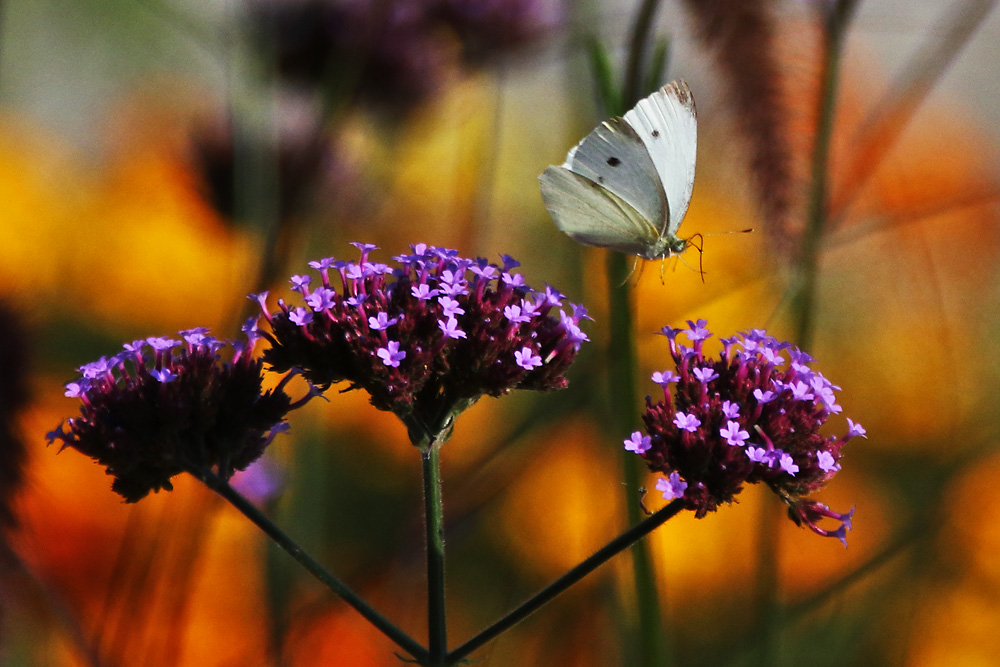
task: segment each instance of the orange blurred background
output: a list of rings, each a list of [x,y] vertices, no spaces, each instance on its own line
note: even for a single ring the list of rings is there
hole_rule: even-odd
[[[631,14],[597,2],[582,4],[495,61],[470,65],[446,41],[438,86],[401,115],[276,91],[274,63],[252,48],[245,17],[228,4],[79,2],[64,16],[53,2],[4,2],[0,46],[0,298],[11,304],[31,333],[31,403],[18,419],[30,459],[15,505],[21,524],[8,538],[19,560],[0,575],[0,663],[14,665],[393,665],[393,645],[272,547],[241,515],[189,478],[135,505],[123,505],[100,468],[75,452],[45,446],[44,434],[78,409],[61,391],[80,365],[117,350],[123,341],[204,325],[232,337],[269,255],[274,265],[266,286],[287,297],[287,278],[319,256],[354,256],[349,240],[378,243],[383,260],[419,242],[457,248],[462,256],[516,256],[530,285],[551,284],[591,309],[590,345],[561,394],[484,399],[463,416],[442,452],[448,544],[449,641],[462,642],[624,529],[621,434],[606,434],[604,356],[607,337],[605,251],[576,246],[550,223],[535,180],[598,120],[579,35],[598,33],[620,60]],[[867,124],[909,57],[944,32],[932,2],[902,16],[892,4],[871,3],[856,16],[845,53],[832,146],[831,201],[851,203],[824,239],[813,355],[824,375],[840,386],[844,414],[866,426],[869,438],[849,443],[841,472],[819,499],[839,511],[857,507],[848,549],[785,522],[779,543],[782,657],[796,664],[988,665],[1000,654],[999,504],[989,487],[1000,465],[996,450],[998,193],[996,111],[983,103],[997,84],[991,48],[997,20],[990,18],[873,165],[858,162]],[[264,458],[286,480],[282,493],[267,506],[270,515],[334,573],[420,642],[426,635],[419,455],[393,416],[372,409],[360,393],[331,394],[301,410]],[[656,30],[672,39],[669,78],[687,78],[698,102],[700,151],[694,196],[681,232],[710,234],[755,227],[755,233],[707,238],[703,278],[683,263],[649,266],[624,289],[634,290],[641,379],[670,364],[659,328],[703,316],[718,336],[760,326],[787,340],[795,331],[785,300],[792,266],[757,211],[745,153],[724,85],[681,8],[668,2]],[[751,649],[760,516],[780,503],[761,489],[749,488],[738,503],[700,520],[681,514],[650,537],[676,664],[744,664]],[[620,630],[634,614],[630,564],[624,554],[473,657],[493,665],[626,665]],[[814,132],[819,56],[816,21],[804,3],[782,3],[776,15],[784,46],[779,55],[790,111],[787,130],[801,193]],[[214,208],[206,166],[212,159],[237,173],[231,189],[244,214],[233,216]],[[278,145],[305,146],[288,172],[300,188],[284,209],[268,197],[286,156],[268,151]],[[231,120],[248,145],[230,154],[204,138]],[[240,157],[260,169],[241,184]],[[318,113],[318,121],[285,128],[285,121]],[[854,186],[860,167],[874,167],[859,189]]]

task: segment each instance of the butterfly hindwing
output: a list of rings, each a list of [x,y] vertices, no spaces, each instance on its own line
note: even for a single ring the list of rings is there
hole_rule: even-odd
[[[550,166],[539,177],[542,195],[545,205],[559,229],[580,243],[607,248],[628,254],[643,255],[648,248],[656,244],[658,233],[651,223],[622,198],[615,195],[599,184],[562,166]]]
[[[638,102],[636,106],[625,114],[624,118],[642,141],[658,175],[670,212],[668,224],[661,232],[674,237],[689,205],[694,181],[697,146],[697,113],[691,92],[685,81],[676,81]]]

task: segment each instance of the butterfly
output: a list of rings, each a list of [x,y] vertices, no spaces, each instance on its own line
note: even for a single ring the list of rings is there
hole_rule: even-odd
[[[544,204],[560,230],[582,244],[607,248],[651,260],[683,253],[689,242],[676,234],[688,208],[694,183],[697,137],[696,107],[688,84],[680,80],[671,83],[640,101],[621,118],[616,117],[603,122],[568,153],[562,166],[549,166],[539,177]]]

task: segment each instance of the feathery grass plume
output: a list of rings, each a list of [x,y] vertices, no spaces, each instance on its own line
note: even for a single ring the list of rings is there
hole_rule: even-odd
[[[762,206],[767,232],[783,246],[789,246],[788,218],[793,201],[792,186],[793,163],[791,149],[785,131],[785,104],[779,66],[775,52],[776,28],[772,1],[748,2],[741,0],[687,0],[686,4],[705,46],[714,53],[716,62],[726,82],[726,92],[735,108],[738,126],[750,144],[750,170],[758,199]]]

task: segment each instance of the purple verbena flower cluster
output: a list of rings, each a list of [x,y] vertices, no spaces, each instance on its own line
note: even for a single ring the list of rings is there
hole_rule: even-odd
[[[289,375],[273,390],[262,391],[262,360],[253,358],[252,346],[255,335],[252,322],[245,329],[250,337],[248,344],[222,342],[208,335],[204,327],[180,332],[183,340],[155,336],[126,344],[122,353],[81,366],[82,377],[67,385],[66,395],[81,399],[81,416],[69,420],[47,435],[50,444],[61,439],[63,449],[70,447],[98,461],[115,478],[111,489],[133,503],[160,489],[172,490],[170,479],[183,471],[198,475],[208,470],[227,480],[258,458],[277,433],[287,430],[286,414],[309,399],[310,394],[295,404],[283,390]],[[223,361],[220,352],[231,349],[231,361]]]
[[[676,369],[653,373],[652,380],[663,388],[662,401],[647,397],[647,409],[643,417],[647,433],[635,432],[625,443],[626,449],[642,456],[651,470],[666,474],[656,485],[668,501],[679,497],[700,519],[723,503],[731,502],[747,483],[764,482],[787,503],[790,519],[822,535],[836,537],[845,543],[853,511],[841,515],[805,496],[822,488],[840,468],[841,447],[851,438],[865,435],[865,429],[848,419],[848,432],[842,437],[825,437],[818,432],[829,416],[843,411],[836,401],[837,387],[808,365],[814,359],[789,343],[783,343],[757,329],[723,340],[720,358],[707,358],[703,352],[704,341],[712,336],[701,319],[684,329],[663,328],[662,332],[668,339]],[[816,524],[825,517],[841,522],[835,530],[824,530]],[[692,347],[678,342],[679,333],[685,333]]]
[[[309,263],[320,275],[316,285],[311,276],[292,276],[292,289],[300,293],[304,306],[278,302],[278,312],[268,312],[265,294],[256,296],[272,331],[260,333],[272,344],[263,359],[280,373],[297,367],[308,381],[323,388],[345,380],[369,393],[374,407],[396,413],[409,426],[414,443],[429,443],[448,428],[455,415],[483,395],[500,396],[514,389],[554,390],[566,386],[565,372],[575,358],[581,343],[588,339],[578,325],[586,313],[582,307],[570,304],[570,314],[560,309],[563,297],[552,288],[537,292],[526,285],[522,276],[512,271],[519,263],[505,255],[502,266],[460,257],[456,251],[419,244],[411,247],[413,253],[395,257],[396,267],[369,260],[373,245],[356,243],[362,254],[357,262],[328,258]]]

